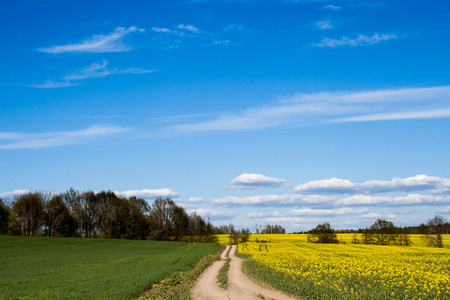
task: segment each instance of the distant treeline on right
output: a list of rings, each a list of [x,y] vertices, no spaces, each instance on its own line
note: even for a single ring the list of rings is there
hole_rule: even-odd
[[[353,237],[351,242],[355,244],[364,244],[387,245],[409,246],[412,245],[409,234],[421,234],[424,241],[428,246],[442,248],[443,244],[442,235],[450,233],[450,222],[440,215],[436,215],[425,224],[413,227],[397,227],[390,221],[378,219],[368,228],[356,230],[336,230],[332,229],[329,223],[318,224],[314,229],[308,231],[307,241],[313,243],[339,243],[336,233],[354,233]],[[359,237],[356,233],[360,233]]]

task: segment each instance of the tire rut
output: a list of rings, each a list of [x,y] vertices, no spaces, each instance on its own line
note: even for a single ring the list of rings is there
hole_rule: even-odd
[[[220,269],[224,264],[226,260],[226,254],[230,246],[227,246],[223,253],[221,255],[221,260],[216,262],[204,271],[198,279],[191,292],[191,295],[194,300],[257,300],[265,299],[286,300],[294,300],[299,298],[288,295],[280,291],[262,286],[246,276],[246,275],[242,273],[242,265],[245,260],[235,256],[236,246],[231,246],[230,256],[231,260],[230,267],[228,274],[228,289],[226,290],[221,289],[217,281],[217,276]]]

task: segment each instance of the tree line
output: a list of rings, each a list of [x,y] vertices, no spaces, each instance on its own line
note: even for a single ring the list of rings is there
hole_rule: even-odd
[[[268,224],[263,227],[260,225],[255,225],[255,234],[284,234],[286,233],[286,229],[280,225],[277,224],[273,225]],[[215,233],[218,234],[229,234],[234,233],[235,229],[233,224],[228,224],[230,225],[221,225],[217,227],[214,227]],[[248,228],[246,229],[242,229],[242,232],[250,234],[250,230]]]
[[[354,234],[351,242],[355,244],[363,243],[364,244],[387,245],[409,246],[412,245],[409,235],[409,233],[401,228],[396,227],[391,221],[381,219],[377,219],[370,227],[357,231],[361,234],[361,238]],[[422,238],[428,246],[442,248],[443,246],[442,234],[448,234],[448,228],[450,224],[444,217],[437,215],[429,220],[426,224],[420,224],[423,229],[422,233]],[[313,243],[339,243],[336,233],[338,232],[332,228],[329,223],[324,223],[318,225],[313,229],[308,232],[307,241]]]
[[[215,242],[214,228],[210,222],[206,222],[202,217],[195,213],[188,214],[184,209],[169,198],[158,198],[150,205],[145,200],[134,197],[126,198],[117,196],[113,191],[103,191],[96,193],[91,191],[79,192],[71,188],[63,194],[54,194],[37,192],[25,194],[17,197],[8,205],[0,198],[0,234],[6,234],[28,236],[67,237],[100,237],[104,238],[165,240],[199,242]]]

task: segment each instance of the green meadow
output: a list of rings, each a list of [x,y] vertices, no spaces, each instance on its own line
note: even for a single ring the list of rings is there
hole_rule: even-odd
[[[158,282],[173,272],[194,266],[202,256],[217,252],[221,246],[217,244],[169,242],[108,239],[52,238],[38,237],[34,238],[11,236],[0,236],[0,294],[2,299],[126,299],[135,297],[153,284]]]

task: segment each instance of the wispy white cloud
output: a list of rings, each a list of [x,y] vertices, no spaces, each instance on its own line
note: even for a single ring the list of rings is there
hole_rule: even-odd
[[[388,7],[389,5],[383,2],[375,2],[365,1],[361,1],[356,3],[350,3],[346,5],[349,7],[357,7],[355,8],[362,7],[366,7],[377,8]]]
[[[177,27],[177,28],[189,31],[195,33],[199,33],[200,31],[199,29],[194,26],[190,24],[190,25],[179,24]]]
[[[115,28],[113,32],[105,35],[101,34],[94,35],[80,42],[75,44],[71,44],[55,46],[44,48],[37,49],[38,51],[57,54],[61,53],[76,52],[91,52],[95,53],[114,52],[121,52],[128,51],[132,49],[130,46],[125,45],[122,41],[124,37],[131,33],[138,32],[144,32],[144,30],[134,26],[126,28],[124,27],[119,27]]]
[[[339,11],[343,8],[340,6],[338,6],[330,4],[330,5],[323,6],[323,7],[321,8],[330,10],[335,11]]]
[[[0,132],[0,141],[5,140],[15,140],[14,142],[4,143],[0,144],[0,150],[15,149],[31,149],[44,148],[77,144],[84,143],[88,141],[131,131],[130,128],[108,125],[95,125],[85,129],[73,131],[47,132],[45,133],[26,133],[4,132]]]
[[[58,88],[74,86],[82,84],[77,81],[82,80],[96,78],[100,78],[116,74],[142,74],[154,72],[159,70],[149,70],[138,68],[131,68],[121,69],[115,68],[111,69],[107,68],[108,61],[104,60],[100,63],[94,63],[89,66],[82,69],[78,71],[68,74],[60,81],[56,82],[50,80],[42,84],[29,85],[30,87],[41,88]]]
[[[152,31],[157,32],[168,33],[173,31],[168,28],[160,27],[152,27]]]
[[[257,189],[267,187],[279,187],[285,185],[287,182],[287,180],[265,176],[266,175],[251,173],[244,173],[229,182],[229,185],[224,188],[233,189]]]
[[[394,214],[388,214],[370,213],[366,213],[368,214],[364,214],[357,217],[359,218],[368,219],[387,219],[389,220],[396,219],[396,215]]]
[[[231,42],[228,40],[217,40],[213,42],[215,46],[216,45],[230,45]]]
[[[310,44],[311,46],[324,47],[329,47],[333,48],[343,46],[348,46],[353,47],[360,46],[364,46],[376,44],[380,42],[400,38],[395,34],[391,33],[387,34],[380,34],[376,33],[372,36],[364,35],[362,34],[357,37],[353,39],[347,37],[343,37],[339,39],[324,38],[320,43],[316,43]],[[323,29],[328,29],[327,27]]]
[[[75,86],[83,84],[82,83],[66,81],[58,81],[56,82],[51,80],[47,80],[47,81],[41,84],[35,84],[29,85],[29,87],[40,88],[59,88]]]
[[[437,208],[435,211],[435,213],[440,214],[450,214],[450,204],[449,206],[441,207]]]
[[[115,194],[120,197],[125,197],[129,198],[134,196],[138,198],[151,199],[155,199],[160,197],[163,198],[167,197],[174,198],[178,198],[180,194],[167,188],[162,188],[164,189],[150,189],[134,190],[118,191],[114,191]]]
[[[32,191],[31,190],[19,189],[17,190],[8,192],[0,193],[0,198],[3,199],[12,199],[16,197],[30,193],[32,193]]]
[[[303,194],[340,194],[344,193],[351,194],[368,194],[392,192],[426,190],[431,190],[440,188],[445,180],[439,177],[433,176],[428,176],[423,174],[402,179],[400,178],[395,178],[389,181],[372,180],[361,183],[356,183],[346,180],[335,178],[313,181],[295,186],[294,191]]]
[[[323,21],[319,21],[315,23],[316,27],[321,30],[325,30],[332,29],[334,28],[332,24],[331,25],[331,20],[325,20]]]
[[[379,121],[396,120],[418,119],[422,119],[445,118],[450,117],[450,108],[441,109],[420,111],[412,111],[402,112],[386,113],[372,114],[352,117],[344,118],[337,119],[332,121],[332,123],[357,122]]]
[[[168,130],[177,133],[181,133],[250,130],[275,127],[305,126],[329,123],[365,121],[398,120],[409,118],[419,119],[432,118],[448,118],[450,109],[448,102],[450,95],[450,86],[441,86],[437,87],[388,89],[368,91],[338,92],[322,92],[306,94],[300,93],[262,107],[256,107],[237,112],[221,113],[218,117],[196,122],[194,121],[168,126]],[[405,109],[407,102],[409,109]]]
[[[222,30],[225,31],[236,31],[234,30],[238,31],[244,29],[244,26],[239,24],[229,24],[225,26],[224,26]]]

